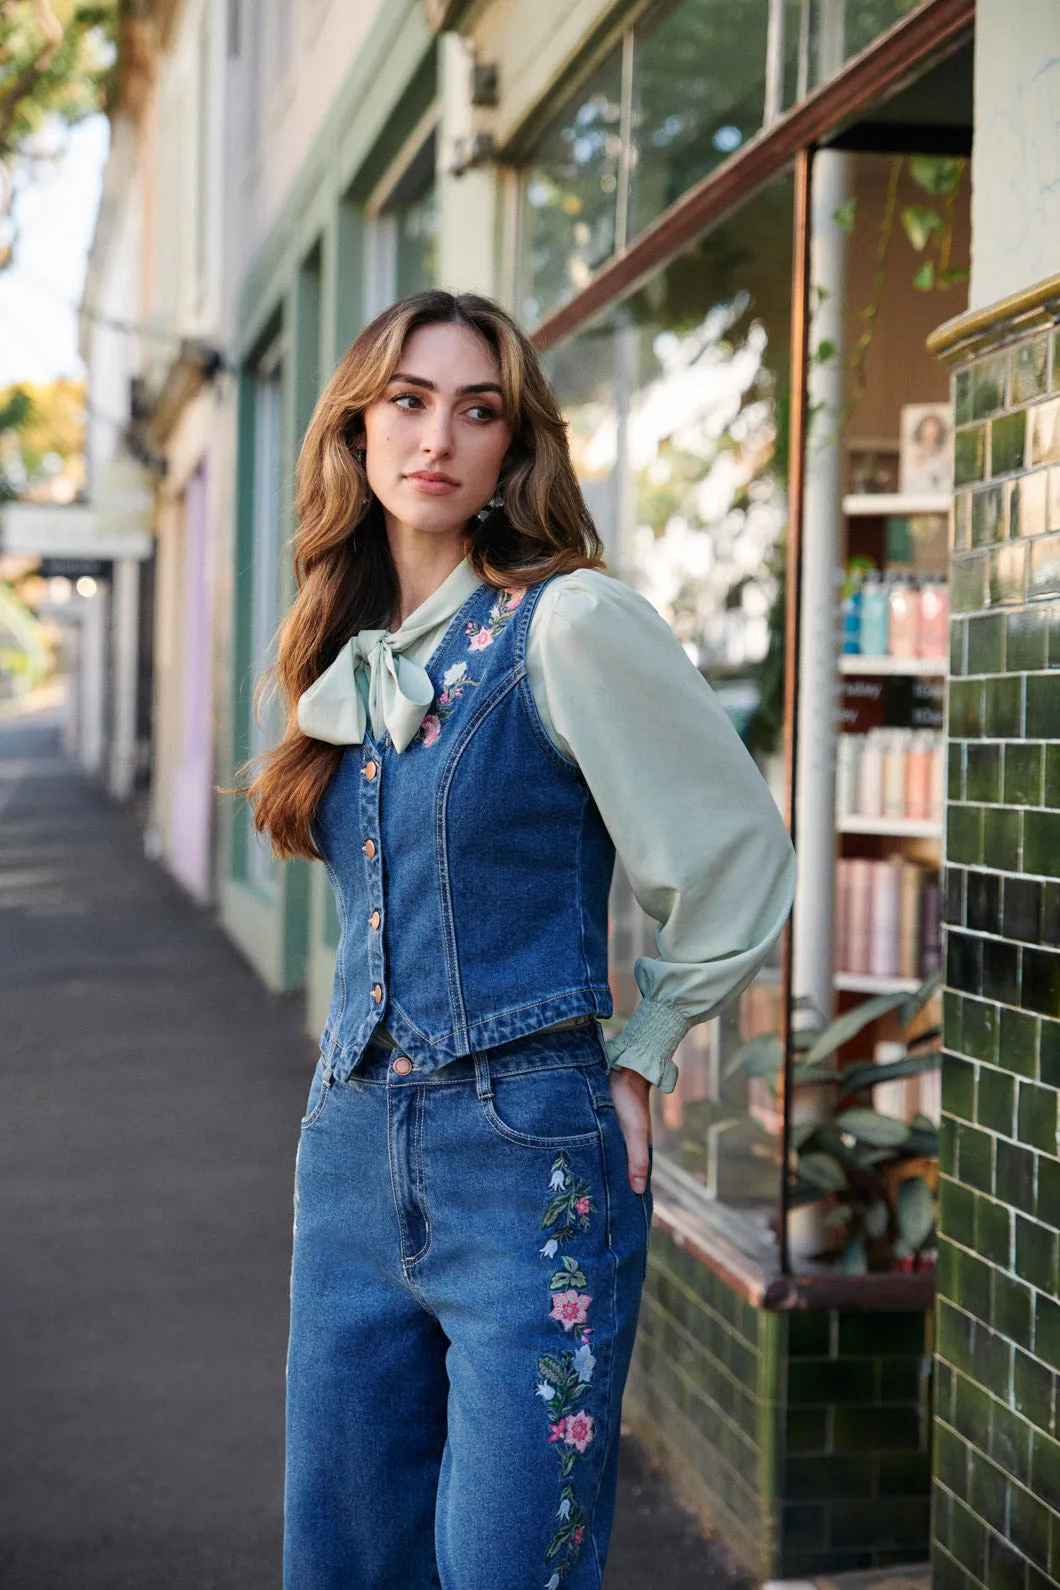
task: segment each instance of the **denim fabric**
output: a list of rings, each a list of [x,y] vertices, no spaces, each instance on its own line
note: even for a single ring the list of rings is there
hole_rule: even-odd
[[[529,621],[544,584],[505,594],[481,585],[462,607],[427,665],[436,698],[416,740],[398,755],[385,732],[346,752],[321,805],[314,830],[335,891],[342,928],[332,1001],[321,1050],[338,1078],[348,1078],[381,1021],[422,1070],[508,1042],[578,1014],[610,1015],[612,1006],[607,977],[607,902],[614,861],[613,845],[580,770],[557,751],[540,722],[527,678],[526,643]]]
[[[373,1043],[349,1080],[340,1081],[323,1058],[314,1077],[298,1152],[288,1400],[285,1590],[598,1590],[612,1523],[623,1390],[645,1268],[651,1198],[629,1188],[625,1147],[610,1095],[605,1056],[595,1021],[546,1035],[536,1035],[449,1064],[397,1073],[394,1054]]]

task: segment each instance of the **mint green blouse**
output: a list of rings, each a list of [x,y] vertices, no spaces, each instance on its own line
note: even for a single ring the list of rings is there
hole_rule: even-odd
[[[532,616],[527,646],[528,679],[542,723],[559,750],[580,766],[641,907],[656,923],[657,957],[639,957],[633,970],[642,999],[622,1032],[607,1045],[611,1064],[634,1069],[668,1093],[677,1081],[674,1050],[691,1027],[712,1017],[751,981],[780,932],[793,903],[796,867],[793,846],[769,788],[711,688],[685,654],[671,629],[642,596],[602,571],[580,570],[550,582]],[[423,666],[479,580],[465,560],[395,632],[361,631],[299,701],[299,724],[309,736],[338,744],[361,744],[366,726],[389,731],[398,752],[411,742],[434,696]]]

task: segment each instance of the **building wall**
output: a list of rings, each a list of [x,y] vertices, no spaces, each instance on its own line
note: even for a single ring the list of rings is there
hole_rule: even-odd
[[[1006,0],[979,0],[976,16],[975,151],[973,162],[973,242],[970,302],[972,309],[986,307],[1055,273],[1060,260],[1060,10],[1053,0],[1020,0],[1017,8]]]
[[[928,1545],[931,1321],[922,1309],[896,1310],[885,1305],[776,1312],[753,1305],[674,1240],[663,1219],[653,1229],[636,1347],[623,1416],[664,1463],[687,1498],[752,1572],[764,1579],[856,1570],[917,1561],[926,1555]]]
[[[1054,1405],[1060,1355],[1057,1228],[1060,1218],[1060,599],[1060,341],[1046,311],[1029,335],[1007,321],[981,327],[970,357],[959,358],[954,384],[957,429],[949,710],[950,747],[945,878],[946,960],[939,1279],[936,1533],[938,1584],[999,1586],[1060,1576],[1060,1444]]]

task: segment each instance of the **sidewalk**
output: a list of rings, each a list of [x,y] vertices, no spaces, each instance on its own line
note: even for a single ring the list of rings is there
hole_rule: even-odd
[[[0,1103],[6,1204],[0,1321],[0,1585],[12,1590],[280,1590],[282,1419],[293,1161],[299,1120],[316,1050],[301,1029],[299,1000],[269,996],[208,915],[195,908],[161,869],[145,860],[136,826],[63,762],[55,718],[29,715],[0,725]],[[631,1442],[626,1447],[607,1590],[745,1590],[723,1550],[708,1540]]]

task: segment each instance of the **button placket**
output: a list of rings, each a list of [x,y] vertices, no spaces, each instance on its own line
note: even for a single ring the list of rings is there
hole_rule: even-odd
[[[370,911],[368,915],[366,941],[369,996],[375,1007],[383,1007],[386,995],[386,975],[384,937],[381,930],[384,908],[382,896],[382,868],[367,868]],[[360,805],[361,831],[367,836],[361,846],[367,861],[373,862],[379,855],[377,836],[380,832],[382,784],[380,752],[373,750],[363,763]]]

